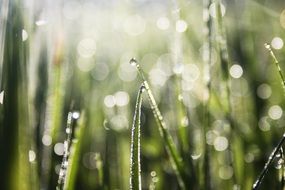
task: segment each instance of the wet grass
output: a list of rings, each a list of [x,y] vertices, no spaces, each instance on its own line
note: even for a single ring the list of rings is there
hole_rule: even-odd
[[[254,189],[284,189],[284,154],[283,150],[284,116],[284,93],[280,84],[284,87],[284,54],[283,50],[284,28],[284,3],[280,1],[238,1],[230,2],[221,0],[152,2],[139,1],[108,4],[88,1],[59,1],[52,4],[43,1],[41,5],[36,1],[2,0],[0,4],[0,168],[0,189],[105,189],[251,189],[255,183]]]

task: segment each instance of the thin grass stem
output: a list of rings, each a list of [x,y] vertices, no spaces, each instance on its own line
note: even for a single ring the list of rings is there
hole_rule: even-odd
[[[145,89],[144,85],[142,85],[138,93],[137,98],[135,112],[133,120],[132,132],[131,137],[131,148],[130,167],[130,189],[133,190],[140,190],[142,189],[141,184],[141,171],[140,154],[141,150],[140,149],[140,138],[141,134],[140,130],[141,120],[141,111],[142,97],[142,93]]]
[[[144,76],[143,71],[138,63],[136,59],[132,58],[130,61],[130,64],[136,67],[143,81],[143,83],[147,93],[149,102],[154,116],[158,126],[160,134],[164,141],[166,150],[169,155],[171,163],[172,166],[176,175],[181,189],[186,189],[185,182],[183,178],[184,174],[183,170],[184,170],[181,156],[180,156],[172,138],[169,132],[166,127],[166,125],[163,118],[161,113],[157,105],[152,92],[146,79]]]
[[[269,167],[272,163],[273,161],[276,157],[278,153],[282,147],[282,146],[285,141],[285,133],[284,133],[281,140],[279,142],[270,155],[262,171],[257,179],[253,185],[253,190],[257,190],[260,186],[264,178],[264,177],[268,171]]]

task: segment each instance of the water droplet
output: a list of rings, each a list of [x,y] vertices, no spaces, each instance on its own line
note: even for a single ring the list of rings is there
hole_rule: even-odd
[[[78,111],[74,111],[72,114],[73,119],[78,119],[80,117],[80,113]]]
[[[0,104],[3,104],[4,96],[4,92],[3,90],[0,94]]]
[[[26,41],[28,39],[28,35],[27,31],[23,29],[22,32],[22,41]]]
[[[281,169],[284,163],[284,160],[281,158],[279,158],[275,164],[275,168],[277,169]]]
[[[34,151],[33,150],[29,150],[29,161],[31,162],[35,161],[36,157],[36,155]]]
[[[266,43],[264,44],[265,48],[268,48],[266,49],[271,50],[271,48],[270,44]]]
[[[132,58],[129,63],[133,66],[137,66],[138,68],[138,63],[136,59],[134,58]]]
[[[187,127],[189,125],[189,121],[187,117],[185,115],[181,120],[181,124],[183,127]]]
[[[64,141],[64,153],[67,153],[68,151],[68,142],[66,141]]]
[[[200,158],[202,154],[200,152],[199,154],[195,154],[191,155],[191,158],[194,160],[196,160]]]
[[[66,128],[66,133],[69,134],[71,133],[71,129],[70,128]]]
[[[64,177],[65,173],[65,172],[62,168],[59,173],[59,177],[62,178]]]
[[[144,84],[142,84],[140,88],[141,92],[147,91],[146,90],[146,88]]]
[[[66,169],[68,166],[68,161],[64,161],[63,165]]]

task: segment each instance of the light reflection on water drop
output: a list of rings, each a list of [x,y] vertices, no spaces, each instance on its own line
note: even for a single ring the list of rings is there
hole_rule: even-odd
[[[72,114],[73,119],[78,119],[80,117],[80,113],[78,111],[74,111]]]
[[[271,46],[267,43],[264,44],[265,48],[267,48],[269,51],[271,48]]]
[[[133,66],[138,66],[138,63],[136,59],[134,58],[133,58],[128,62]]]
[[[27,40],[28,39],[28,35],[27,31],[23,29],[22,32],[22,40],[23,42]]]
[[[35,161],[36,157],[36,153],[32,150],[29,150],[29,161],[31,162]]]
[[[4,96],[4,92],[3,90],[0,94],[0,104],[3,104]]]

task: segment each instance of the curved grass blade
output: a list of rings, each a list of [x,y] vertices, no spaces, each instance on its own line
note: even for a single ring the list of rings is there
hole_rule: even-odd
[[[273,161],[277,154],[282,148],[282,146],[285,141],[285,133],[284,133],[282,138],[278,144],[274,149],[264,167],[261,173],[258,178],[253,185],[253,190],[255,190],[259,188],[263,180],[263,179],[267,172],[269,168],[269,167]],[[271,48],[271,46],[267,43],[264,44],[265,47],[269,52],[271,56],[272,57],[278,71],[281,81],[284,91],[285,93],[285,82],[283,74],[279,64],[279,62],[276,57],[274,53]]]
[[[271,46],[267,43],[264,44],[264,45],[267,50],[268,50],[270,54],[273,59],[274,62],[279,74],[282,85],[284,91],[285,93],[285,82],[283,74],[279,64],[279,62],[276,57],[274,53],[271,48]]]
[[[130,168],[130,189],[133,190],[141,190],[141,174],[140,155],[140,121],[141,111],[142,97],[142,93],[145,89],[144,85],[142,85],[138,93],[137,98],[135,112],[133,120],[132,132],[131,137],[131,149]]]
[[[161,114],[160,110],[159,110],[155,100],[152,92],[146,79],[145,78],[142,70],[136,59],[132,58],[130,61],[130,64],[136,67],[143,81],[143,85],[144,85],[148,96],[148,100],[159,129],[160,134],[164,141],[166,150],[170,158],[171,164],[178,179],[178,183],[179,183],[181,189],[186,189],[185,183],[187,179],[185,179],[184,174],[184,169],[181,156],[180,156],[172,138],[169,132],[166,127],[166,125]]]

